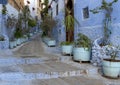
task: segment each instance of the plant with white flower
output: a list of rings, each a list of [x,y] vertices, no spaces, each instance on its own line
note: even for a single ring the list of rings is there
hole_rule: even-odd
[[[116,57],[119,57],[120,47],[118,45],[117,47],[112,45],[108,45],[106,46],[105,47],[105,51],[106,55],[111,57],[111,60],[115,60]]]

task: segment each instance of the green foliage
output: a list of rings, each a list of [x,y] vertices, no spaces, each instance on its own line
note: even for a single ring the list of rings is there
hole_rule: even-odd
[[[17,28],[14,34],[14,37],[17,38],[17,39],[22,37],[23,35],[22,34],[22,30],[19,28]]]
[[[89,10],[94,14],[98,13],[102,11],[105,11],[105,18],[103,22],[104,22],[104,38],[102,39],[104,39],[102,43],[102,45],[106,45],[110,43],[109,41],[109,37],[111,33],[111,29],[110,31],[111,25],[111,14],[113,10],[112,5],[118,1],[119,0],[114,0],[108,3],[106,0],[102,0],[102,5],[99,7],[97,7],[92,10]]]
[[[77,47],[81,47],[88,48],[90,49],[91,45],[91,40],[85,35],[81,33],[79,33],[78,36],[78,38],[76,42],[75,43],[76,48]]]
[[[74,29],[74,25],[76,22],[79,26],[80,25],[78,21],[75,19],[77,18],[75,18],[71,15],[71,11],[68,9],[66,9],[67,13],[66,17],[65,18],[64,24],[65,24],[67,30],[73,30]]]
[[[36,20],[32,19],[28,19],[28,26],[32,27],[36,26],[37,23]]]
[[[42,22],[41,22],[40,26],[43,31],[44,35],[51,36],[51,32],[53,28],[57,25],[57,20],[52,19],[50,16],[46,16]],[[50,33],[50,34],[49,35],[49,33]]]
[[[47,0],[45,0],[43,4],[46,6],[44,7],[46,8],[42,9],[41,14],[43,20],[48,14],[48,5],[49,1]]]
[[[17,20],[13,14],[10,14],[12,15],[8,16],[6,23],[6,27],[9,28],[13,28],[16,24]]]
[[[5,5],[2,5],[2,14],[6,14],[7,13],[7,9]]]
[[[62,44],[60,45],[69,45],[74,44],[72,42],[65,41],[60,43]]]
[[[0,35],[0,41],[4,41],[5,40],[3,35]]]
[[[68,34],[67,38],[66,38],[68,42],[71,42],[72,41],[71,36],[73,36],[74,25],[75,23],[79,25],[80,25],[78,21],[75,19],[71,13],[71,10],[70,10],[66,8],[66,14],[64,24],[65,24],[66,30],[68,33]]]

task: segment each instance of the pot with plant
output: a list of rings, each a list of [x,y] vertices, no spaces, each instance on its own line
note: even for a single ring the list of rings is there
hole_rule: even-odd
[[[21,43],[21,38],[23,37],[22,33],[22,29],[21,29],[18,27],[17,27],[15,32],[14,35],[14,36],[16,40],[17,45],[20,45]]]
[[[75,46],[73,49],[73,60],[78,61],[90,61],[91,47],[91,40],[85,35],[81,33],[78,34],[78,39],[76,41],[74,46]]]
[[[66,9],[67,15],[65,17],[65,21],[64,22],[66,30],[68,33],[67,38],[66,36],[66,41],[62,42],[61,44],[62,48],[61,46],[62,53],[63,55],[70,54],[71,56],[72,53],[73,45],[72,41],[73,42],[71,37],[74,35],[72,34],[74,30],[74,23],[77,23],[79,26],[79,22],[75,19],[71,13],[71,10],[70,9]]]
[[[53,28],[57,25],[57,20],[55,20],[48,15],[45,17],[44,18],[41,23],[40,26],[42,28],[43,34],[42,32],[43,41],[49,46],[55,46],[56,45],[56,41],[52,38],[52,32]]]
[[[104,58],[102,62],[102,65],[103,75],[110,78],[118,78],[120,74],[120,63],[119,54],[120,50],[119,47],[117,47],[110,45],[108,45],[104,47],[104,51],[107,57],[108,56],[111,58]]]
[[[72,54],[73,46],[72,42],[64,41],[66,42],[61,42],[61,51],[63,55],[69,54],[71,57]]]

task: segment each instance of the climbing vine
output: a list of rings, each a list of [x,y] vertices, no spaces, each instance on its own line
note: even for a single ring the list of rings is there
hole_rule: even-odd
[[[103,20],[104,24],[104,35],[102,45],[110,44],[110,40],[109,39],[111,32],[110,27],[111,29],[111,24],[112,20],[111,16],[113,9],[113,7],[112,7],[114,3],[115,3],[119,0],[114,0],[110,2],[105,1],[107,0],[102,0],[102,5],[99,7],[93,8],[95,9],[89,10],[94,14],[96,14],[102,11],[104,11],[105,15],[105,19]]]

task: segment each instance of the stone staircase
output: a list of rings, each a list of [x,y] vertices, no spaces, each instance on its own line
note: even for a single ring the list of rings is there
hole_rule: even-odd
[[[99,68],[86,63],[80,63],[72,61],[72,57],[70,56],[62,56],[59,51],[58,47],[56,51],[56,47],[52,47],[52,48],[46,46],[42,43],[41,43],[47,53],[39,56],[30,55],[26,56],[18,56],[20,57],[14,55],[14,57],[13,58],[12,54],[4,56],[4,54],[1,56],[0,54],[0,85],[120,85],[120,84],[119,80],[110,80],[102,77],[98,72],[98,70]],[[38,47],[38,50],[34,48],[33,48],[32,52],[34,52],[35,49],[35,52],[40,50],[38,45],[36,41],[35,43],[29,44],[30,46],[27,45],[27,49],[23,49],[26,47],[22,46],[24,47],[18,51],[21,52],[21,53],[27,50],[29,54],[30,51],[31,53],[30,47],[34,47],[34,46]],[[53,53],[54,55],[50,54]],[[35,45],[32,45],[33,44]]]
[[[47,79],[63,77],[80,76],[81,76],[81,75],[86,73],[86,70],[85,69],[72,66],[64,62],[69,62],[67,61],[62,61],[64,60],[59,58],[55,59],[41,58],[3,58],[1,59],[0,60],[0,79],[3,80],[25,80],[42,79]]]
[[[45,57],[37,58],[39,57],[34,58],[30,57],[26,58],[20,57],[13,57],[3,58],[3,56],[0,60],[0,85],[62,85],[60,84],[67,85],[90,85],[90,84],[83,84],[88,82],[88,81],[86,82],[82,80],[78,80],[81,79],[87,79],[91,85],[116,85],[120,85],[119,82],[120,83],[117,79],[115,84],[115,80],[110,80],[102,77],[98,72],[98,67],[95,67],[90,64],[84,63],[73,62],[70,57],[71,56],[60,56],[62,57],[53,58]],[[56,83],[61,81],[63,81],[63,82],[59,84]],[[78,84],[81,82],[80,81],[84,83],[80,84]],[[71,81],[68,82],[68,80],[72,80]],[[100,83],[97,84],[96,81]],[[76,82],[80,82],[77,84],[76,83]],[[76,79],[75,82],[73,80]],[[95,81],[94,82],[90,82],[93,81]],[[96,83],[94,84],[92,84],[92,83]],[[43,83],[41,82],[44,81]],[[53,81],[54,79],[54,83]],[[48,82],[49,80],[49,84]],[[52,84],[51,82],[52,80]],[[100,81],[97,81],[98,80]],[[69,83],[70,82],[72,83]],[[108,83],[105,83],[106,82]]]

